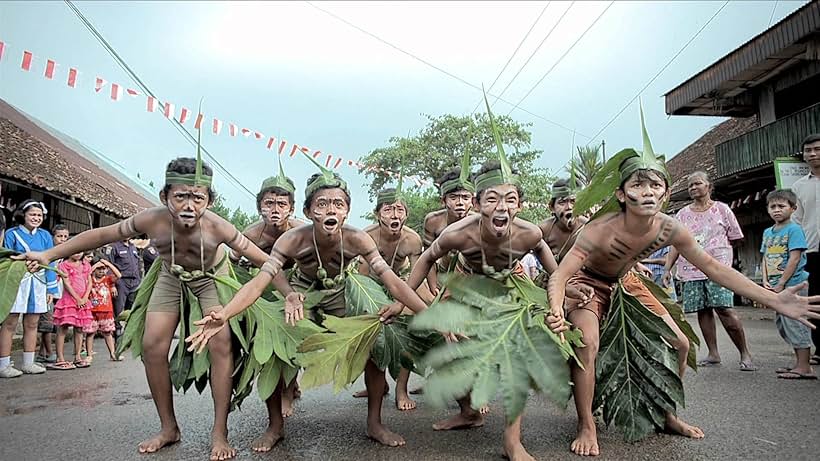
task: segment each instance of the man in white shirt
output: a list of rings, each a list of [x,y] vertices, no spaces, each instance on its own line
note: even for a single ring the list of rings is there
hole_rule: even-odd
[[[818,248],[820,244],[820,133],[814,133],[805,138],[801,145],[801,149],[804,161],[810,166],[810,173],[793,184],[790,189],[798,196],[798,206],[791,219],[801,226],[806,236],[808,247],[806,252],[807,260],[806,269],[809,273],[809,295],[815,295],[820,294],[820,253]],[[820,322],[812,321],[818,328],[812,330],[812,340],[815,346],[815,352],[811,362],[815,365],[820,364],[820,353],[818,349],[820,345]]]

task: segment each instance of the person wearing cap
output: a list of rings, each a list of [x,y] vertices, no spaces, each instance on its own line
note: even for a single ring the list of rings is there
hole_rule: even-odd
[[[53,295],[57,294],[58,282],[55,272],[37,269],[35,273],[26,273],[18,288],[16,297],[11,307],[9,315],[3,320],[0,332],[0,378],[12,378],[27,374],[43,374],[47,369],[34,362],[37,343],[37,327],[40,315],[46,313]],[[45,205],[41,202],[30,199],[20,204],[13,215],[18,225],[7,230],[3,242],[3,247],[20,252],[48,250],[54,246],[51,234],[46,230],[41,228],[47,212]],[[21,313],[23,317],[23,364],[15,368],[11,362],[12,339]]]
[[[685,257],[718,283],[787,315],[808,324],[806,317],[820,317],[813,311],[820,308],[809,304],[820,300],[797,296],[799,285],[776,294],[760,287],[739,273],[721,264],[701,249],[689,231],[679,222],[661,212],[669,196],[669,175],[662,159],[655,156],[645,128],[641,111],[644,150],[625,149],[611,158],[576,201],[575,212],[582,213],[598,203],[606,202],[601,209],[581,231],[577,239],[548,281],[548,292],[551,303],[565,306],[568,320],[582,331],[584,347],[576,349],[584,368],[571,364],[574,400],[578,416],[577,435],[570,447],[571,451],[582,456],[594,456],[600,453],[593,414],[596,380],[610,393],[601,397],[604,420],[630,433],[632,441],[654,430],[665,430],[692,438],[703,438],[702,430],[681,420],[675,413],[675,406],[683,401],[683,382],[674,380],[676,375],[682,378],[687,362],[689,340],[658,298],[633,270],[637,263],[664,246],[673,246]],[[598,351],[605,352],[611,347],[612,337],[600,336],[599,331],[609,311],[618,311],[621,318],[629,306],[639,306],[631,311],[635,316],[651,312],[655,316],[646,318],[641,325],[654,331],[642,330],[635,342],[655,342],[655,353],[674,359],[674,353],[666,349],[668,343],[677,351],[677,363],[661,363],[647,357],[620,357],[627,360],[640,360],[645,366],[631,379],[622,379],[615,375],[611,362],[596,363]],[[580,283],[595,289],[592,301],[582,306],[565,297],[565,290]],[[635,390],[637,379],[656,379],[666,375],[665,382],[676,389],[658,387],[648,381],[640,386],[642,392],[638,397],[620,392],[627,388]],[[629,405],[642,409],[630,414]],[[658,316],[663,321],[653,323]]]
[[[209,377],[214,406],[214,423],[211,435],[211,460],[228,459],[236,456],[236,451],[228,442],[227,418],[230,406],[234,365],[231,331],[227,330],[213,338],[208,355],[186,358],[184,344],[176,349],[169,366],[168,354],[178,323],[182,335],[191,330],[190,319],[199,315],[221,310],[225,301],[217,288],[215,279],[229,274],[223,244],[260,267],[267,259],[267,255],[246,238],[231,224],[208,209],[215,198],[211,185],[212,168],[202,162],[198,144],[197,158],[180,157],[170,162],[165,171],[165,184],[159,195],[162,206],[147,209],[131,217],[113,225],[85,231],[63,244],[42,252],[29,252],[25,254],[30,270],[41,264],[76,253],[144,234],[150,238],[159,253],[159,258],[147,273],[136,299],[146,298],[146,306],[134,306],[119,348],[130,346],[141,353],[149,386],[160,418],[161,428],[157,435],[140,443],[138,449],[139,453],[152,453],[180,440],[180,432],[174,412],[172,393],[172,379],[177,389],[186,389],[195,382],[200,391],[205,388]]]
[[[257,275],[242,287],[222,311],[212,312],[196,323],[200,328],[186,339],[192,349],[202,349],[212,337],[225,331],[224,327],[231,318],[242,313],[258,299],[271,281],[284,297],[285,323],[293,327],[308,314],[314,323],[321,325],[325,316],[344,317],[346,313],[345,287],[347,266],[360,257],[366,262],[372,274],[378,278],[397,302],[382,308],[379,314],[382,321],[386,322],[403,311],[404,305],[416,313],[424,310],[427,305],[391,269],[368,234],[345,223],[350,210],[350,197],[346,182],[340,177],[314,160],[310,155],[304,155],[321,171],[307,179],[303,212],[311,220],[310,224],[292,229],[276,241],[269,257]],[[386,384],[384,372],[371,360],[367,360],[364,372],[368,396],[367,436],[381,444],[393,447],[405,445],[405,439],[391,431],[381,422],[381,410]],[[270,424],[265,434],[271,448],[283,437],[284,421],[276,411],[269,411]],[[286,284],[277,283],[283,267],[292,261],[297,264]],[[318,291],[322,299],[306,309],[305,303],[306,295],[315,295]],[[274,383],[273,399],[277,403],[281,400],[282,386]]]

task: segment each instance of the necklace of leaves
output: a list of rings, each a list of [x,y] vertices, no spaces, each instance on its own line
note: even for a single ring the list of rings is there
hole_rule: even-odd
[[[200,227],[199,237],[200,243],[200,256],[201,270],[187,271],[180,265],[175,264],[175,238],[174,223],[172,219],[171,224],[171,261],[170,272],[184,282],[188,282],[202,278],[205,276],[204,262],[204,245],[201,225]]]
[[[344,259],[343,233],[340,228],[340,248],[341,258],[340,273],[333,278],[327,277],[327,271],[323,266],[322,260],[318,248],[315,232],[315,226],[312,227],[312,235],[314,247],[318,263],[318,267],[316,272],[316,276],[325,289],[332,289],[344,282],[345,277],[344,272],[345,268]]]
[[[394,263],[397,256],[398,250],[400,245],[401,237],[400,235],[398,242],[397,240],[396,246],[394,252],[390,261],[390,266],[391,270],[394,270]],[[377,234],[377,247],[379,247],[379,251],[381,251],[380,249],[381,229],[381,225]]]
[[[479,242],[482,260],[482,272],[487,276],[495,280],[502,281],[509,277],[512,271],[512,266],[513,262],[512,257],[512,232],[510,231],[508,238],[509,251],[508,256],[508,267],[499,272],[492,266],[487,263],[482,236],[482,231],[483,227],[482,218],[479,219]]]

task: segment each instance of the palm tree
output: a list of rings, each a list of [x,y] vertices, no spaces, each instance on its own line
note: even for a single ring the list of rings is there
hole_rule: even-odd
[[[574,171],[578,182],[583,185],[588,185],[593,177],[603,167],[603,162],[599,154],[599,146],[589,147],[591,146],[577,146],[577,156],[573,156],[568,167],[568,171]]]

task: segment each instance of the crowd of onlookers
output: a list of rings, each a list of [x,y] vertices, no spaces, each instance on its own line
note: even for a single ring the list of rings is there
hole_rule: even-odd
[[[25,274],[8,316],[0,329],[0,377],[9,378],[27,374],[40,374],[48,370],[69,370],[89,367],[95,358],[94,338],[102,336],[111,361],[121,361],[122,357],[116,354],[115,341],[122,333],[121,313],[130,307],[145,268],[150,267],[157,254],[153,247],[138,248],[133,241],[122,241],[95,251],[75,254],[65,259],[51,262],[50,269]],[[16,206],[8,229],[4,213],[0,213],[0,232],[3,247],[20,252],[46,250],[71,238],[68,228],[61,224],[54,225],[50,232],[42,227],[48,212],[46,206],[41,202],[29,199]],[[20,320],[22,316],[23,355],[21,364],[11,363],[12,341]],[[64,351],[67,336],[73,336],[73,355],[69,357]]]

